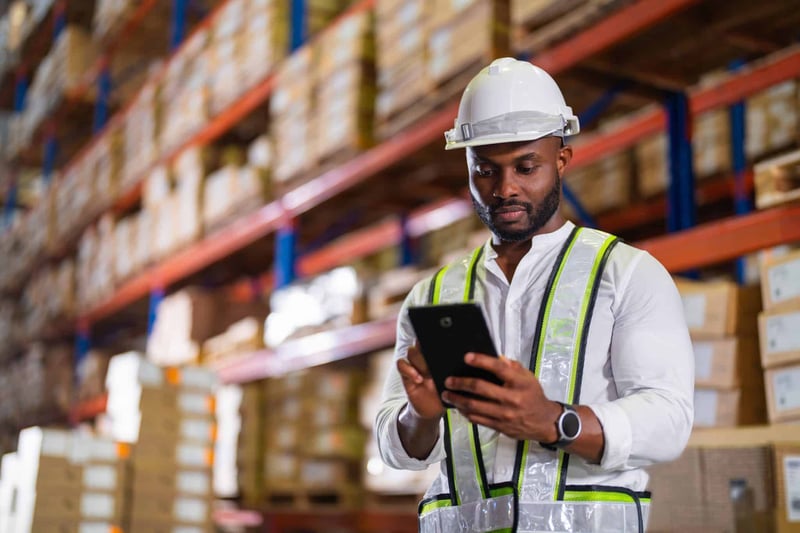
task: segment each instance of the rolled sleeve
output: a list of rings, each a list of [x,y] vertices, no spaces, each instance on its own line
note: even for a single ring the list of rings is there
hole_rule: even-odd
[[[597,417],[603,429],[605,444],[602,458],[599,466],[603,470],[618,470],[624,468],[630,456],[633,440],[630,420],[623,407],[613,402],[588,406]]]

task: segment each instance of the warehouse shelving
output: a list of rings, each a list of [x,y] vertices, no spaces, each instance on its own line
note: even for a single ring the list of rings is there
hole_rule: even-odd
[[[410,128],[292,190],[254,212],[244,216],[121,284],[109,298],[81,314],[75,330],[84,332],[153,292],[177,283],[282,228],[292,220],[372,178],[434,142],[441,142],[442,132],[450,127],[458,105],[452,102]],[[705,224],[689,230],[636,243],[654,255],[672,272],[719,263],[766,247],[800,240],[800,206],[787,206]],[[215,364],[224,382],[243,383],[367,353],[394,344],[396,316],[290,341],[274,349],[264,350]],[[296,271],[302,276],[309,276],[400,242],[404,235],[418,236],[473,214],[467,195],[460,195],[412,211],[405,222],[397,218],[357,230],[318,250],[297,258]],[[629,5],[563,43],[535,55],[534,61],[554,73],[563,72],[600,50],[612,46],[698,2],[694,0],[642,0]],[[731,104],[783,80],[800,76],[800,47],[793,47],[731,75],[727,80],[689,92],[690,109],[694,114]],[[654,107],[610,129],[584,135],[576,139],[573,169],[585,166],[632,145],[644,137],[666,129],[665,111]],[[190,147],[208,145],[223,136],[268,99],[274,87],[274,76],[269,75],[173,150],[159,158],[148,170],[170,162]],[[626,228],[663,218],[667,208],[663,197],[597,217],[600,229]],[[734,197],[731,177],[699,182],[696,195],[709,201]],[[105,396],[77,404],[69,414],[72,422],[90,419],[105,410]],[[145,171],[135,185],[123,192],[109,208],[117,212],[128,211],[140,201]],[[391,514],[366,511],[347,512],[342,519],[348,524],[386,524]],[[310,524],[311,517],[305,513],[281,512],[265,519],[276,528]],[[248,280],[232,284],[228,289],[233,298],[246,299],[252,297],[252,283]],[[124,28],[135,27],[156,2],[144,0]],[[400,512],[391,522],[415,528],[416,519]],[[102,69],[101,58],[87,74],[85,92]],[[260,286],[271,286],[276,276],[271,271],[259,277]],[[54,254],[54,258],[64,257],[76,247],[73,241]],[[370,9],[375,2],[364,0],[351,10]],[[746,190],[752,189],[752,173],[746,173]],[[125,108],[113,118],[110,125],[124,117]],[[201,24],[203,28],[213,20],[213,13]],[[122,46],[120,37],[108,47]]]
[[[165,287],[198,271],[263,237],[277,230],[281,225],[351,187],[366,180],[438,139],[451,123],[457,109],[457,104],[435,113],[423,123],[409,129],[287,193],[277,200],[217,231],[126,282],[107,300],[82,315],[79,321],[91,323],[108,316],[128,304],[145,296],[156,287]],[[690,99],[692,110],[697,113],[734,102],[776,83],[800,75],[800,47],[796,47],[761,64],[732,74],[729,79],[717,85],[701,88],[693,93]],[[603,156],[628,147],[646,135],[663,131],[665,121],[662,110],[652,109],[606,132],[586,135],[584,139],[575,143],[573,167],[578,168],[594,162]],[[183,149],[209,140],[220,134],[268,94],[272,78],[268,78],[227,111],[211,122],[182,147],[168,157],[173,157]],[[665,213],[664,199],[655,202],[642,204],[608,216],[608,229],[617,229],[616,224],[631,226],[651,221]],[[717,198],[733,190],[722,179],[699,185],[699,193]],[[450,205],[458,212],[444,216],[444,207],[440,208],[439,214],[453,220],[466,214],[463,202],[455,200]],[[379,230],[372,239],[386,246],[385,235]],[[135,198],[123,196],[126,204]]]

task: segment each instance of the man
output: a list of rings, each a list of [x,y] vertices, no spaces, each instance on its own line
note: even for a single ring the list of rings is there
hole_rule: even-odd
[[[652,256],[599,231],[576,227],[559,213],[561,180],[573,155],[564,138],[579,132],[578,122],[551,76],[529,63],[505,58],[496,60],[473,79],[464,92],[454,128],[446,133],[447,149],[466,148],[470,190],[476,212],[494,235],[485,245],[416,286],[407,297],[398,321],[395,371],[388,377],[375,426],[382,458],[390,467],[415,470],[440,461],[442,470],[419,506],[421,532],[500,531],[643,532],[649,508],[648,477],[641,467],[678,457],[686,444],[693,421],[693,355],[681,301],[670,275]],[[405,310],[410,306],[464,301],[470,297],[481,304],[501,358],[472,353],[465,355],[465,363],[494,373],[503,385],[477,379],[450,377],[440,398],[420,353]],[[445,410],[442,399],[455,407]]]

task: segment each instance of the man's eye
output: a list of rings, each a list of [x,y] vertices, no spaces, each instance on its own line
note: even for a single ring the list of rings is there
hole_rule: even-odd
[[[517,173],[523,175],[527,175],[531,174],[535,171],[537,167],[535,166],[518,166],[517,169]]]
[[[488,177],[492,175],[494,170],[490,167],[486,166],[476,166],[476,174],[479,176],[484,177]]]

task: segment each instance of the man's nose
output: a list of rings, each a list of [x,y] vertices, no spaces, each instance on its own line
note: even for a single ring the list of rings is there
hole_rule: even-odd
[[[518,189],[516,180],[513,169],[505,168],[496,183],[494,194],[495,197],[505,199],[514,197],[518,195]]]

